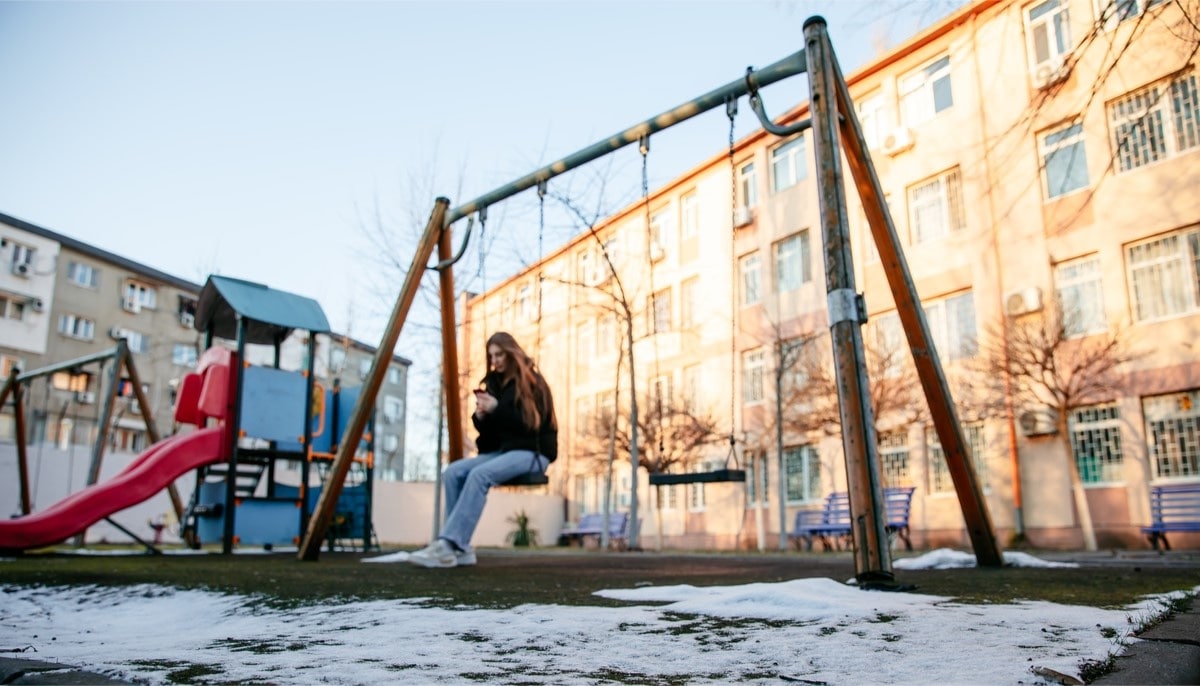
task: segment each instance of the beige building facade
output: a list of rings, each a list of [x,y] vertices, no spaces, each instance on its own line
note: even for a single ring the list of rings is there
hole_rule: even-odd
[[[1073,493],[1083,493],[1099,547],[1145,547],[1151,485],[1200,481],[1200,196],[1200,98],[1194,4],[1135,0],[978,0],[849,76],[849,89],[943,368],[951,379],[960,418],[998,541],[1021,537],[1036,546],[1078,548],[1087,540]],[[483,372],[483,342],[490,331],[510,330],[537,359],[556,394],[561,447],[550,485],[567,499],[569,520],[603,508],[607,488],[612,509],[625,510],[638,497],[642,547],[773,548],[785,544],[796,510],[818,508],[828,493],[847,488],[841,437],[820,415],[829,401],[812,395],[830,356],[822,244],[811,131],[783,140],[759,130],[631,205],[522,273],[465,302],[460,332],[461,394],[468,415],[470,390]],[[877,401],[876,433],[884,484],[914,486],[911,535],[917,546],[970,546],[958,500],[920,392],[903,404]],[[681,452],[673,471],[700,471],[729,460],[731,434],[748,482],[649,487],[645,468],[632,474],[628,449],[616,451],[610,487],[603,436],[615,403],[618,434],[629,433],[630,349],[640,411],[661,423],[660,406],[687,407],[693,418],[711,419],[711,441]],[[875,387],[901,387],[911,364],[888,285],[852,182],[846,190],[857,285],[870,317],[863,330]],[[1105,366],[1051,370],[1068,399],[1047,395],[1029,374],[1000,385],[988,362],[1015,344],[1019,330],[1051,332],[1057,362],[1076,361],[1114,340],[1104,388],[1078,391]],[[809,116],[804,103],[779,118],[784,123]],[[1197,536],[1174,534],[1175,547],[1200,546]],[[1072,462],[1083,489],[1072,491]]]

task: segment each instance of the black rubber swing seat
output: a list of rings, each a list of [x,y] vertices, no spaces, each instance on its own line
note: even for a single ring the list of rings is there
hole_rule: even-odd
[[[504,486],[532,486],[547,485],[549,482],[548,476],[543,472],[528,472],[498,484]]]
[[[649,485],[669,485],[699,483],[730,482],[744,482],[746,478],[746,471],[739,469],[730,469],[726,468],[707,472],[673,474],[669,473],[649,473]]]

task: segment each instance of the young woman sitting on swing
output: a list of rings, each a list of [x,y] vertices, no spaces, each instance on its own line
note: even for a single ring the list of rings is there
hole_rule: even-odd
[[[488,339],[486,347],[488,370],[475,394],[476,406],[472,421],[479,434],[476,443],[479,455],[452,462],[444,472],[446,519],[440,535],[428,546],[409,555],[409,562],[423,567],[443,568],[476,564],[476,556],[470,544],[491,487],[533,471],[542,472],[557,457],[557,424],[551,391],[535,364],[510,334],[498,331]]]

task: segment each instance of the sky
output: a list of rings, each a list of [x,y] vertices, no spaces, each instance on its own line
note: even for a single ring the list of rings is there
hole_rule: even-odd
[[[221,682],[291,684],[456,683],[518,680],[522,683],[591,684],[614,672],[651,684],[682,676],[691,684],[724,683],[925,684],[1050,684],[1046,670],[1077,677],[1083,661],[1102,661],[1122,643],[1133,642],[1134,625],[1164,612],[1164,601],[1185,591],[1146,598],[1125,609],[1102,609],[1042,602],[971,605],[932,595],[860,590],[850,583],[822,577],[735,586],[646,586],[600,590],[596,596],[627,602],[619,607],[526,604],[506,610],[440,606],[430,599],[323,602],[283,610],[266,606],[260,598],[146,585],[131,587],[20,587],[0,584],[0,649],[33,648],[19,656],[60,663],[160,685],[181,661],[212,666]],[[972,554],[942,548],[894,563],[902,569],[940,569],[975,565]],[[1025,553],[1005,552],[1006,564],[1025,567],[1077,565],[1045,561]],[[404,563],[407,553],[392,553],[363,562]]]
[[[827,18],[832,42],[846,73],[940,17],[963,0],[688,0],[266,2],[0,1],[0,211],[200,284],[212,273],[251,280],[318,300],[335,330],[372,344],[379,342],[404,275],[411,251],[438,195],[458,206],[635,124],[742,77],[747,66],[761,68],[801,50],[803,20],[817,13]],[[728,121],[722,107],[653,136],[647,172],[652,189],[722,151],[728,142]],[[488,249],[484,274],[492,284],[537,258],[536,196],[530,191],[489,212],[489,231],[502,238]],[[611,208],[636,200],[641,184],[640,156],[631,147],[550,183],[560,193],[608,178]],[[794,77],[763,90],[765,109],[775,116],[807,99],[807,81]],[[424,367],[437,364],[411,326],[395,351]],[[541,250],[561,244],[580,229],[551,212]],[[464,262],[455,280],[474,291],[482,287],[478,265]],[[759,128],[743,97],[736,130],[738,138]]]

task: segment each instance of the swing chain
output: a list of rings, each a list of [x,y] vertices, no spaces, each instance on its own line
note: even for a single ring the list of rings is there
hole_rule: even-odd
[[[730,403],[729,410],[730,432],[729,436],[730,452],[727,461],[732,458],[736,468],[738,464],[736,449],[735,407],[734,390],[736,386],[736,337],[737,327],[736,320],[737,274],[736,263],[732,263],[730,273],[731,298],[730,319],[730,368],[729,393]],[[731,261],[736,253],[737,204],[738,200],[737,186],[738,182],[735,155],[735,120],[738,108],[736,96],[728,96],[726,100],[726,112],[729,122],[728,147],[728,156],[730,171],[730,196],[731,200],[730,225]],[[746,82],[750,83],[748,71]]]

